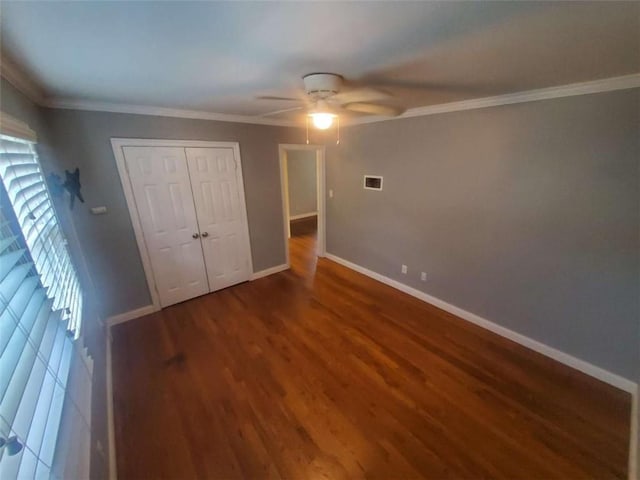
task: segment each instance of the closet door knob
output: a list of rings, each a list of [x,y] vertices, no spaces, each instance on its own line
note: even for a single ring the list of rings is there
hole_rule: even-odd
[[[209,235],[208,232],[203,232],[202,235],[203,238],[209,237],[207,236]]]
[[[194,233],[193,235],[192,233],[192,238],[195,239],[199,238],[200,235],[198,233]]]

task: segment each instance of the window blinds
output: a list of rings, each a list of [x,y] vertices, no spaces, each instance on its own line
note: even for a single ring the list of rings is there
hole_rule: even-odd
[[[34,148],[34,143],[0,135],[0,175],[22,231],[37,271],[41,278],[44,287],[48,289],[48,297],[53,299],[53,309],[62,311],[62,317],[69,320],[69,329],[77,338],[80,333],[80,322],[82,310],[82,298],[78,279],[70,258],[63,235],[56,216]]]
[[[0,134],[0,175],[4,189],[0,187],[0,478],[67,478],[87,476],[90,439],[90,401],[91,365],[77,339],[80,333],[82,313],[82,293],[32,143]]]

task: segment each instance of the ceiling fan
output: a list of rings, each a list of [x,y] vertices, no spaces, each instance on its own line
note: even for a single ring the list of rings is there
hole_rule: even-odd
[[[340,111],[349,111],[368,114],[386,116],[397,116],[403,113],[405,109],[384,104],[374,103],[392,98],[389,93],[370,87],[362,87],[350,88],[346,83],[343,76],[332,73],[313,73],[303,76],[304,90],[296,97],[261,96],[256,98],[263,100],[273,100],[301,102],[302,106],[277,110],[261,115],[269,116],[297,110],[306,110],[315,127],[322,130],[330,128]]]

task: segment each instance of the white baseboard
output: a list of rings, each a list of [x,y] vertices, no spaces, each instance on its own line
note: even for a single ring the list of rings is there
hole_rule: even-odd
[[[306,218],[319,215],[318,214],[317,210],[313,212],[309,212],[301,214],[294,215],[289,217],[289,219],[290,221],[295,220]]]
[[[289,264],[281,264],[261,271],[255,272],[251,275],[250,279],[251,281],[256,280],[260,278],[281,272],[290,268]]]
[[[639,421],[640,407],[639,403],[640,391],[637,389],[632,395],[631,423],[630,434],[630,446],[628,474],[628,480],[640,480],[640,476],[638,452],[639,444],[638,446],[639,427],[640,429]]]
[[[117,480],[117,469],[116,454],[115,431],[113,395],[112,362],[111,337],[110,325],[106,327],[106,388],[107,422],[108,446],[109,450],[108,461],[108,476],[109,480]]]
[[[109,327],[125,322],[159,311],[160,309],[153,305],[148,305],[143,307],[109,317],[106,320],[106,325]],[[282,264],[261,271],[255,272],[250,276],[250,280],[254,280],[286,270],[290,268],[288,264]]]
[[[488,320],[409,286],[327,252],[326,257],[346,267],[356,271],[390,286],[459,317],[493,332],[573,368],[622,390],[633,394],[637,389],[637,384],[632,381],[582,360]]]
[[[153,313],[159,310],[156,306],[152,305],[146,305],[148,306],[141,307],[137,309],[126,312],[107,318],[106,323],[108,327],[122,323],[148,314]]]

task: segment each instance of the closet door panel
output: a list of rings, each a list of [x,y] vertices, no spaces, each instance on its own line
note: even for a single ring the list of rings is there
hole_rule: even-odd
[[[176,147],[123,147],[128,170],[142,229],[162,307],[170,305],[207,293],[209,289],[200,239],[192,236],[198,233],[198,227],[184,148]]]
[[[244,190],[241,179],[240,165],[234,155],[234,150],[230,148],[186,148],[186,154],[196,212],[202,240],[202,245],[210,288],[214,291],[248,280],[251,274],[250,263],[250,252],[244,200]]]

